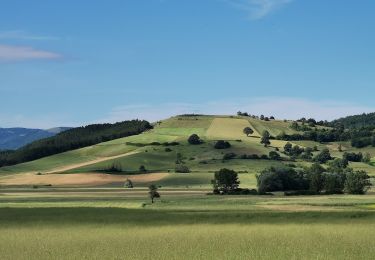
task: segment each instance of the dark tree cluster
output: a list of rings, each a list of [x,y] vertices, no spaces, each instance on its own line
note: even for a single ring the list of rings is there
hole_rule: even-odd
[[[71,129],[58,134],[55,136],[36,141],[10,153],[0,153],[0,166],[11,165],[29,161],[79,148],[92,145],[111,140],[141,133],[152,128],[151,124],[147,121],[135,120],[127,121],[112,124],[95,124]]]
[[[366,113],[359,115],[350,116],[343,118],[338,119],[331,122],[330,121],[330,126],[335,127],[337,127],[337,125],[341,125],[346,128],[356,128],[356,129],[364,127],[374,127],[375,125],[375,111],[374,113],[370,113],[366,114]]]
[[[352,169],[347,167],[347,164],[340,159],[337,159],[331,163],[327,169],[323,168],[320,164],[316,163],[309,168],[299,171],[289,167],[283,167],[277,168],[273,167],[263,170],[257,177],[258,192],[261,194],[278,191],[284,191],[287,195],[310,194],[340,194],[345,192],[351,194],[364,194],[371,186],[370,178],[365,171],[355,171]]]

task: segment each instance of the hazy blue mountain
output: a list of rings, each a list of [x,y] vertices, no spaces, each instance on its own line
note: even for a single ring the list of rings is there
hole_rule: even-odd
[[[46,129],[48,130],[39,129],[17,128],[0,128],[0,150],[8,150],[8,149],[12,150],[17,149],[27,144],[37,140],[53,136],[63,131],[70,129],[69,127],[55,127],[57,128]]]

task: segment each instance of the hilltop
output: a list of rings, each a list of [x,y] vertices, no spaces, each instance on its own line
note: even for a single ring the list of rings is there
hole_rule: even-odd
[[[310,129],[301,121],[297,122],[283,120],[263,119],[247,116],[224,116],[185,115],[174,117],[155,123],[153,128],[142,133],[69,151],[22,164],[0,168],[0,185],[39,185],[68,186],[75,185],[94,186],[107,185],[122,186],[124,181],[128,178],[133,180],[137,186],[144,186],[152,182],[164,187],[193,187],[208,188],[214,172],[224,167],[232,169],[238,172],[242,187],[252,188],[256,186],[255,175],[265,168],[272,166],[291,165],[300,168],[311,165],[311,161],[302,159],[298,157],[291,159],[289,155],[284,153],[284,146],[289,143],[302,149],[311,148],[313,157],[327,147],[333,157],[342,158],[344,152],[367,153],[373,158],[375,154],[375,148],[371,146],[360,148],[353,147],[349,141],[318,142],[310,140],[276,140],[284,136],[299,137],[310,131],[316,131],[324,133],[330,133],[334,130],[330,127],[310,124]],[[375,167],[363,162],[350,162],[350,166],[356,169],[365,169],[370,175],[375,175]],[[263,131],[268,131],[271,137],[270,145],[266,147],[260,142]],[[191,134],[197,134],[203,142],[198,145],[190,145],[187,140]],[[230,143],[230,147],[225,149],[215,149],[215,144],[219,139]],[[254,130],[252,135],[248,136],[242,132],[247,126]],[[281,158],[270,158],[270,152],[277,152]]]

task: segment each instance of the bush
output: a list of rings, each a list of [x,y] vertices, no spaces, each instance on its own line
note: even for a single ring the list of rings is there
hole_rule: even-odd
[[[197,145],[202,143],[202,141],[197,134],[192,134],[188,139],[188,143],[192,145]]]
[[[357,153],[351,153],[345,152],[343,155],[343,159],[344,157],[347,161],[356,162],[361,162],[363,159],[363,154],[361,152]]]
[[[328,149],[326,148],[322,150],[319,154],[314,157],[314,161],[318,162],[322,164],[323,164],[332,159],[332,158]]]
[[[270,153],[269,151],[269,159],[272,160],[280,160],[281,158],[281,157],[279,153],[275,151],[271,151]]]
[[[125,183],[124,184],[124,188],[133,188],[133,184],[131,180],[130,179],[126,179]]]
[[[228,160],[233,159],[237,156],[236,155],[235,153],[226,153],[225,155],[224,153],[223,160]]]
[[[171,152],[173,150],[167,147],[166,149],[165,147],[165,152]]]
[[[145,173],[143,172],[147,172],[147,170],[145,166],[143,165],[142,164],[139,168],[139,171]]]
[[[175,166],[175,172],[178,173],[190,173],[190,170],[186,165],[178,164]]]
[[[219,140],[215,143],[214,148],[217,149],[226,149],[231,147],[230,143],[226,141],[222,140]]]

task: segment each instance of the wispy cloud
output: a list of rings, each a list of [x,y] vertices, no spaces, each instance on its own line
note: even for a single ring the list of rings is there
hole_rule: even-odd
[[[255,20],[261,19],[272,13],[287,4],[291,3],[294,0],[224,0],[233,6],[247,12],[249,16],[250,19]]]
[[[117,107],[112,110],[106,118],[102,118],[97,122],[114,122],[137,118],[155,121],[178,114],[192,113],[203,114],[210,114],[233,115],[238,111],[245,111],[251,114],[259,115],[263,114],[268,116],[272,115],[280,119],[297,119],[303,117],[312,117],[321,120],[330,120],[350,115],[372,112],[375,112],[375,107],[369,107],[351,103],[330,101],[331,100],[319,101],[314,101],[301,98],[271,97],[265,97],[263,98],[258,98],[234,100],[224,100],[200,104],[186,103],[168,103],[156,105],[145,104],[143,105],[129,105]]]
[[[21,40],[36,40],[40,41],[47,40],[57,40],[60,38],[59,37],[43,35],[40,35],[32,34],[22,30],[11,30],[9,31],[0,31],[0,39],[4,39]]]
[[[3,45],[0,45],[0,62],[12,62],[16,61],[37,60],[56,60],[64,58],[61,54],[53,52],[43,50],[39,50],[32,47],[26,46]]]

